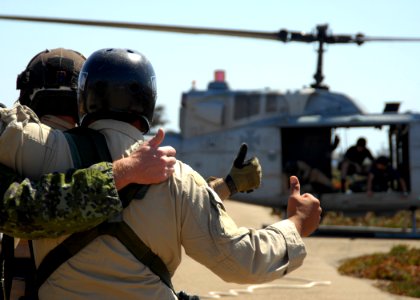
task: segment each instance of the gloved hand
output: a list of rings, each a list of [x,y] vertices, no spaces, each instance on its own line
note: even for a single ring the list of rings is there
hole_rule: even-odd
[[[238,192],[251,192],[255,189],[259,187],[261,182],[262,172],[261,166],[257,157],[253,157],[245,162],[245,159],[248,147],[244,142],[241,146],[237,156],[229,173],[225,179],[226,184],[227,184],[232,195]]]

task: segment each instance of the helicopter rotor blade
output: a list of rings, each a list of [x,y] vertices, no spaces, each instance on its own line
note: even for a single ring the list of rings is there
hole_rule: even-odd
[[[314,75],[315,83],[311,84],[311,87],[321,89],[329,89],[322,82],[324,78],[322,68],[323,64],[324,44],[346,44],[353,43],[360,46],[366,42],[420,42],[420,38],[400,37],[367,37],[360,33],[353,35],[343,35],[331,34],[328,30],[328,24],[323,24],[317,25],[315,33],[309,33],[290,31],[282,29],[277,32],[269,32],[223,29],[198,27],[176,26],[138,23],[118,22],[72,19],[7,15],[0,15],[0,20],[24,21],[33,22],[50,23],[74,25],[103,27],[154,31],[193,34],[201,34],[225,36],[251,38],[280,41],[285,43],[290,42],[318,43],[317,56],[317,69]]]
[[[24,21],[33,22],[62,24],[88,26],[142,30],[192,34],[202,34],[237,37],[253,38],[286,42],[301,42],[310,43],[315,42],[331,44],[356,43],[360,45],[366,42],[374,41],[385,42],[420,42],[420,38],[400,37],[367,37],[360,33],[355,35],[337,35],[327,33],[327,24],[317,26],[317,33],[313,34],[309,33],[290,31],[283,29],[276,32],[268,32],[224,29],[197,27],[179,26],[121,22],[116,22],[92,20],[53,18],[9,15],[0,15],[0,20]]]
[[[377,41],[380,42],[420,42],[420,38],[400,37],[362,37],[363,42]]]
[[[76,25],[93,26],[116,28],[118,28],[158,31],[165,32],[186,33],[193,34],[204,34],[228,36],[254,38],[274,40],[278,40],[278,33],[274,32],[275,33],[253,31],[233,30],[218,29],[182,26],[176,26],[135,23],[119,22],[99,21],[93,21],[77,19],[46,18],[40,17],[14,16],[10,15],[0,15],[0,19],[6,20],[25,21],[47,23],[52,23]]]

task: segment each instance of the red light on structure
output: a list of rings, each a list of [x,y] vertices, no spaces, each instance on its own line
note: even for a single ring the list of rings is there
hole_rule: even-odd
[[[214,74],[215,76],[215,81],[218,82],[224,82],[225,80],[225,71],[221,70],[216,70]]]

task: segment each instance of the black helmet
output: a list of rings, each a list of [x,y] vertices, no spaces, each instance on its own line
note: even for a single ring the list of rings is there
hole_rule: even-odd
[[[111,48],[98,50],[89,56],[82,69],[79,78],[79,88],[78,93],[79,105],[82,105],[82,109],[87,115],[87,119],[93,116],[98,116],[102,118],[109,117],[129,122],[136,120],[141,120],[143,127],[143,132],[147,132],[150,128],[153,117],[156,99],[156,87],[155,74],[152,65],[144,55],[136,51],[125,49],[117,49]]]
[[[19,102],[32,108],[39,117],[46,114],[61,115],[72,115],[77,121],[79,116],[77,101],[77,86],[79,73],[86,58],[78,52],[68,49],[58,48],[50,50],[44,50],[33,57],[25,69],[17,78],[17,89],[20,90]]]

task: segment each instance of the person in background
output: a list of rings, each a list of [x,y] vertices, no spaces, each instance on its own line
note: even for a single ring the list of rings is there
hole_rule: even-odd
[[[319,194],[326,193],[331,193],[336,192],[332,184],[332,180],[317,168],[313,168],[306,163],[305,161],[301,160],[294,161],[290,161],[285,164],[282,177],[283,177],[283,184],[284,190],[286,190],[287,182],[291,175],[298,177],[301,186],[301,190],[307,192]]]
[[[361,137],[357,141],[356,145],[351,146],[346,152],[340,166],[341,174],[341,188],[342,192],[346,192],[347,184],[347,175],[359,174],[366,175],[368,170],[364,166],[363,164],[366,158],[373,162],[374,158],[370,151],[367,147],[367,142],[365,138]]]
[[[386,192],[390,190],[394,190],[401,191],[405,197],[407,194],[407,186],[405,181],[400,175],[398,171],[393,168],[388,157],[384,156],[379,156],[374,162],[370,170],[368,175],[367,186],[367,193],[370,197],[376,192]]]

